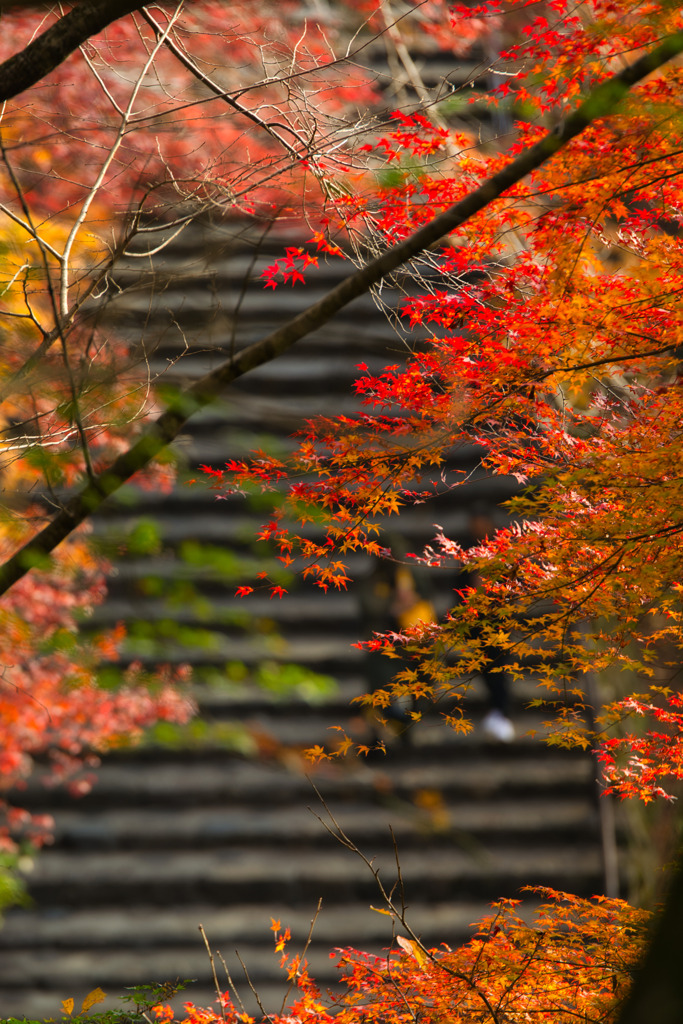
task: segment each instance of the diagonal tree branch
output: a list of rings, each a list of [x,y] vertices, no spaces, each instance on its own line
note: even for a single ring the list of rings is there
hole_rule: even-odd
[[[125,482],[142,469],[181,431],[192,414],[210,404],[227,385],[250,370],[266,363],[288,350],[294,343],[329,321],[333,315],[407,261],[416,256],[485,208],[528,174],[543,164],[595,120],[611,114],[632,86],[683,51],[683,31],[668,37],[658,46],[594,89],[574,113],[567,117],[563,124],[523,152],[461,201],[425,225],[411,236],[345,279],[320,300],[258,342],[227,360],[176,396],[162,414],[145,429],[137,441],[67,502],[50,523],[0,567],[0,596],[34,566],[43,564],[54,548]]]
[[[139,0],[81,0],[72,10],[51,26],[21,51],[0,64],[0,103],[11,99],[41,80],[64,61],[68,56],[89,38],[101,31],[114,21],[142,7],[144,3]]]

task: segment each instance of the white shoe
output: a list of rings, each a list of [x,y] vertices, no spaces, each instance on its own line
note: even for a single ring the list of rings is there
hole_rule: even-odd
[[[515,731],[513,723],[499,710],[494,709],[487,714],[482,723],[482,729],[488,738],[501,743],[509,743],[513,741],[515,737]]]

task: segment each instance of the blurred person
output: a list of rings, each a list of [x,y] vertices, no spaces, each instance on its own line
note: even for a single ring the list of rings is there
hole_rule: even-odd
[[[510,716],[510,677],[504,669],[505,651],[489,643],[481,648],[484,659],[482,666],[478,671],[487,689],[488,701],[488,710],[481,724],[484,734],[490,739],[498,742],[509,743],[515,739],[515,728]],[[489,507],[484,502],[473,505],[470,511],[468,526],[468,549],[477,546],[488,538],[496,530]],[[457,590],[468,586],[476,589],[482,585],[481,577],[474,571],[463,571]],[[474,638],[481,639],[483,630],[474,626],[471,634]]]
[[[361,613],[365,634],[370,637],[377,633],[400,632],[422,621],[427,623],[436,621],[434,606],[429,598],[428,584],[424,574],[399,560],[405,556],[405,542],[400,538],[392,537],[387,556],[376,559],[370,574],[361,586],[360,597]],[[411,664],[411,660],[397,651],[398,658],[390,658],[381,651],[367,650],[365,661],[365,671],[369,693],[375,693],[380,690],[391,691],[392,681],[401,670]],[[375,722],[385,726],[384,731],[406,742],[411,719],[409,714],[414,702],[410,697],[394,696],[388,707],[375,709]]]

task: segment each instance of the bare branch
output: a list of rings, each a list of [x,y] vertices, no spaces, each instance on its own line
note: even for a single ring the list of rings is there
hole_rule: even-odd
[[[273,125],[262,119],[258,114],[241,104],[203,72],[184,50],[168,37],[168,30],[163,30],[147,11],[142,11],[143,17],[166,46],[188,71],[212,92],[238,113],[250,120],[283,146],[290,156],[297,160],[305,153],[305,142],[294,132],[295,137],[302,147],[302,151],[298,152],[288,141],[283,138]]]
[[[71,250],[88,212],[104,181],[111,165],[123,141],[135,103],[147,73],[164,41],[178,17],[183,5],[183,0],[180,0],[164,31],[161,35],[134,82],[128,104],[124,112],[114,141],[100,169],[95,181],[91,187],[72,226],[65,244],[61,262],[59,315],[65,317],[68,311],[69,269],[69,261]]]
[[[415,945],[433,965],[451,977],[463,981],[483,1002],[494,1024],[501,1024],[496,1012],[485,992],[480,989],[473,977],[473,972],[469,975],[453,969],[435,957],[434,953],[427,948],[407,921],[404,889],[397,843],[393,832],[390,828],[397,870],[397,879],[391,890],[387,890],[380,876],[380,870],[373,863],[347,835],[333,815],[316,786],[311,783],[332,824],[332,828],[319,816],[312,812],[328,833],[343,846],[358,856],[371,872],[388,912],[394,920],[399,922]],[[397,908],[393,900],[393,894],[397,886],[401,896],[401,910]],[[412,1009],[406,1004],[407,1009],[414,1016]]]
[[[221,1007],[221,1015],[224,1023],[226,1019],[224,1006],[222,1004],[222,995],[217,976],[214,957],[203,925],[200,923],[198,927],[206,948],[209,959],[213,980],[218,1002]]]

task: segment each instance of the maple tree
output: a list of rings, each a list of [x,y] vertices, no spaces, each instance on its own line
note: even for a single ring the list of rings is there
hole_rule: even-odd
[[[429,266],[411,265],[422,293],[402,301],[407,336],[421,328],[428,334],[405,361],[374,375],[363,365],[355,388],[365,409],[359,416],[311,420],[290,460],[260,457],[208,470],[216,487],[278,487],[285,500],[259,536],[272,539],[286,565],[296,564],[323,589],[347,586],[344,553],[361,550],[380,556],[382,521],[410,503],[468,483],[469,469],[459,476],[448,469],[448,457],[461,446],[478,445],[483,469],[518,480],[523,493],[507,504],[511,524],[467,551],[439,531],[430,547],[412,556],[426,566],[463,566],[483,580],[442,620],[368,641],[370,649],[404,648],[417,662],[396,676],[396,695],[461,696],[491,646],[507,651],[506,670],[515,678],[534,674],[554,715],[552,742],[589,744],[594,740],[585,717],[584,675],[618,668],[656,679],[650,694],[631,694],[602,708],[600,753],[611,790],[623,796],[666,796],[661,780],[680,777],[680,697],[673,690],[680,656],[680,564],[677,477],[679,423],[680,257],[678,238],[680,154],[679,120],[671,105],[679,87],[681,62],[674,62],[625,97],[615,116],[587,123],[585,111],[600,112],[598,95],[614,97],[638,63],[614,78],[612,62],[679,27],[678,10],[595,3],[588,25],[585,10],[573,15],[554,4],[555,28],[544,12],[526,26],[523,42],[502,54],[515,76],[500,87],[494,101],[510,93],[537,117],[518,123],[518,138],[506,152],[473,153],[468,141],[422,115],[395,114],[396,126],[362,149],[398,166],[407,155],[438,154],[444,159],[418,175],[407,169],[398,184],[337,205],[345,227],[360,225],[386,242],[427,238],[436,210],[458,211],[476,195],[481,207],[451,220],[447,244],[429,253]],[[644,736],[611,736],[612,723],[633,715],[648,717],[653,724]],[[266,286],[294,278],[292,252],[266,273]],[[575,122],[565,109],[586,81],[598,83]],[[323,537],[296,530],[295,522],[323,524]],[[554,115],[562,119],[551,134],[537,123]],[[503,189],[493,195],[489,184],[506,175]],[[576,130],[577,136],[561,147],[560,136]],[[528,175],[510,175],[518,160]],[[529,87],[543,69],[542,87]],[[467,727],[454,712],[452,725]],[[666,45],[680,45],[680,31]],[[442,652],[458,651],[455,662]]]
[[[8,722],[27,674],[40,664],[51,703],[63,679],[79,677],[91,702],[93,652],[71,652],[72,609],[92,602],[99,578],[74,531],[111,494],[160,455],[194,411],[208,404],[230,380],[275,357],[347,303],[405,266],[416,291],[402,303],[409,357],[376,375],[361,367],[357,387],[362,413],[310,422],[289,462],[265,455],[212,472],[217,486],[276,488],[285,498],[261,534],[323,589],[346,585],[346,552],[382,553],[382,519],[439,489],[466,483],[448,474],[448,455],[460,445],[478,444],[483,468],[533,486],[509,505],[510,525],[467,552],[441,532],[419,558],[429,565],[464,564],[484,581],[441,621],[369,641],[384,650],[398,646],[420,662],[397,676],[396,691],[457,697],[491,643],[506,651],[511,675],[535,674],[553,714],[553,741],[598,745],[611,788],[623,795],[662,796],[668,777],[681,777],[679,697],[673,687],[681,643],[679,483],[680,221],[682,30],[679,6],[668,2],[498,3],[469,6],[434,4],[433,32],[470,36],[519,13],[521,32],[497,57],[502,80],[489,100],[519,114],[510,146],[485,146],[432,111],[397,112],[392,123],[369,135],[348,121],[346,101],[372,86],[331,57],[327,35],[313,25],[302,43],[295,5],[233,4],[228,29],[221,3],[155,8],[118,23],[136,5],[98,0],[46,24],[31,14],[14,15],[30,44],[0,65],[3,205],[8,339],[2,348],[8,473],[23,499],[7,509],[0,585],[8,619]],[[255,215],[292,207],[297,192],[314,227],[311,243],[290,248],[265,272],[264,287],[300,283],[322,253],[352,253],[360,265],[328,296],[186,389],[157,399],[130,351],[101,325],[95,300],[108,286],[118,259],[164,226],[178,232],[199,210],[218,207]],[[532,995],[553,1018],[611,1019],[639,950],[634,913],[621,904],[581,904],[565,897],[580,926],[555,906],[533,931],[501,907],[504,924],[460,951],[431,953],[410,942],[385,967],[350,953],[349,1017],[414,1018],[411,1004],[451,1020],[454,998],[470,1020],[525,1019]],[[657,680],[651,694],[630,694],[599,709],[599,738],[586,726],[583,675],[616,666]],[[103,703],[111,733],[88,734],[70,706],[62,710],[76,746],[112,742],[136,725]],[[216,58],[216,38],[250,67],[255,52],[270,75],[249,71],[246,81]],[[612,724],[634,714],[653,719],[644,735],[612,734]],[[302,1017],[325,1015],[298,964]],[[27,490],[39,480],[53,504],[29,504]],[[659,935],[682,901],[674,889]],[[20,771],[27,744],[5,766]],[[147,479],[158,487],[168,474],[158,467]],[[1,45],[16,48],[18,32],[7,32]],[[373,10],[351,3],[372,26]],[[41,81],[39,100],[21,92]],[[47,631],[54,643],[46,655],[40,647]]]
[[[402,303],[407,333],[425,330],[405,362],[372,375],[364,365],[355,387],[366,410],[356,416],[317,418],[301,430],[299,448],[288,461],[257,452],[257,458],[209,471],[217,488],[273,488],[285,498],[261,534],[274,542],[284,563],[296,566],[324,590],[348,584],[345,555],[356,550],[386,556],[381,534],[385,519],[407,505],[468,482],[448,469],[450,453],[474,443],[488,472],[516,477],[524,492],[508,505],[511,524],[467,551],[439,531],[431,547],[413,556],[425,566],[463,566],[480,579],[440,623],[425,623],[369,640],[367,648],[411,655],[415,663],[397,673],[392,691],[368,695],[367,701],[383,706],[392,696],[460,700],[491,648],[507,650],[506,668],[513,678],[535,675],[549,716],[550,742],[596,746],[609,791],[646,800],[670,796],[669,781],[681,778],[681,716],[677,681],[681,648],[678,472],[680,425],[680,119],[674,109],[682,71],[677,61],[633,91],[612,118],[598,118],[569,144],[494,195],[464,221],[450,220],[448,243],[410,266],[421,292]],[[420,227],[509,168],[535,145],[555,142],[538,123],[555,117],[555,140],[572,120],[566,106],[588,82],[602,82],[623,58],[682,26],[677,8],[597,3],[574,12],[555,3],[526,26],[524,42],[504,55],[515,75],[498,90],[526,107],[516,142],[504,152],[472,153],[467,142],[428,117],[396,115],[396,127],[365,146],[371,160],[407,165],[410,157],[438,154],[447,168],[430,166],[417,175],[408,165],[395,184],[346,205],[344,221],[388,243],[420,237]],[[597,987],[586,985],[592,1010],[572,999],[545,1009],[541,994],[553,990],[547,982],[530,978],[534,1013],[570,1018],[640,1020],[677,1018],[681,1004],[672,951],[681,947],[674,923],[681,906],[679,877],[645,967],[624,1012],[600,1003]],[[372,1017],[378,987],[378,1013],[453,1015],[454,992],[422,1002],[420,986],[392,966],[370,964],[371,982],[354,956],[359,1014]],[[486,1000],[466,971],[461,978],[474,1000],[457,1016],[464,997],[456,996],[456,1020],[527,1019],[528,1006],[495,955],[492,970],[514,1008]],[[598,722],[588,716],[587,676],[621,670],[636,675],[646,693],[629,693],[594,709]],[[457,704],[448,719],[455,728],[469,728]],[[353,746],[347,737],[335,751],[344,754]],[[627,725],[634,717],[647,721],[644,729]]]

